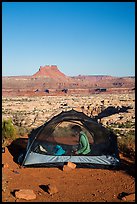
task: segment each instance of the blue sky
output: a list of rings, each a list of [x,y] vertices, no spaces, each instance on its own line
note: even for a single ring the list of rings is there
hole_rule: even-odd
[[[123,76],[135,76],[135,3],[133,2],[86,2],[7,2],[3,2],[2,5],[2,75],[5,76],[31,75],[38,71],[40,66],[49,65],[57,65],[60,71],[68,76],[87,75],[100,75]]]

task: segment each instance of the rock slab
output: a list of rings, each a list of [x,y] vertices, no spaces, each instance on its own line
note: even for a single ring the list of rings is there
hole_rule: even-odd
[[[65,172],[70,171],[76,168],[76,164],[72,163],[73,162],[68,162],[67,164],[63,166],[63,171],[67,171]]]
[[[75,169],[76,168],[76,164],[73,163],[69,161],[67,164],[68,167],[72,169]]]
[[[124,201],[130,202],[131,201],[135,201],[135,193],[131,193],[133,194],[130,194],[126,196],[125,196],[121,199]]]
[[[36,199],[36,195],[33,190],[29,189],[21,189],[15,192],[15,197],[19,199],[31,200]]]

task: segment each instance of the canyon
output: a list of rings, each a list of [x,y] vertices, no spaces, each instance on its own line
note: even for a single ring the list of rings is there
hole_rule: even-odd
[[[85,95],[96,94],[104,92],[111,93],[133,93],[135,89],[135,77],[118,77],[102,75],[85,75],[71,76],[67,76],[59,70],[59,68],[55,65],[46,65],[44,66],[40,66],[39,70],[37,72],[30,76],[3,76],[2,79],[2,96],[43,96],[48,94],[49,95],[63,95],[67,93],[68,95],[75,94],[81,94]]]

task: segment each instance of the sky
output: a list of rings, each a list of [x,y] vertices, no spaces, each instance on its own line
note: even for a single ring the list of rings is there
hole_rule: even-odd
[[[2,2],[2,76],[11,76],[32,75],[39,70],[40,66],[51,65],[57,65],[60,71],[68,76],[89,75],[109,75],[118,77],[131,76],[135,76],[135,2]]]

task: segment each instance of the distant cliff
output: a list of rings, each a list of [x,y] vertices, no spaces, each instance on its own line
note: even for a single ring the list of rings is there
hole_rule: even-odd
[[[57,95],[58,94],[62,94],[62,89],[69,89],[68,94],[76,93],[79,94],[88,94],[95,93],[95,91],[101,88],[103,88],[109,93],[113,93],[115,92],[120,93],[127,92],[127,93],[135,90],[135,77],[115,77],[107,75],[85,75],[71,76],[67,76],[59,70],[59,68],[55,65],[46,65],[44,66],[40,66],[39,70],[34,74],[31,76],[14,76],[2,77],[2,95],[8,96],[11,95],[40,95],[45,94],[45,90],[49,89],[51,91],[48,93]]]
[[[67,78],[67,76],[59,70],[57,66],[55,65],[50,65],[52,66],[48,65],[44,65],[46,66],[40,66],[39,71],[37,72],[33,75],[31,76],[34,77],[42,77],[55,79],[60,78],[65,78],[63,79]]]

